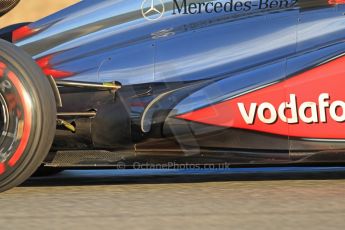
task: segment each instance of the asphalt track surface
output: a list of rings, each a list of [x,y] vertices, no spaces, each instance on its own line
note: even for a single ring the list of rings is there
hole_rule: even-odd
[[[21,186],[0,195],[0,229],[109,229],[236,229],[314,229],[345,229],[345,168],[334,167],[332,168],[295,168],[231,169],[220,171],[166,171],[162,170],[138,171],[116,171],[112,170],[98,171],[67,171],[53,177],[31,179]]]

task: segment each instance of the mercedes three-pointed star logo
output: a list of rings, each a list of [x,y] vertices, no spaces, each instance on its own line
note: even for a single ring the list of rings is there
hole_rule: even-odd
[[[143,17],[148,20],[153,21],[151,20],[156,20],[160,19],[163,15],[165,11],[165,7],[163,1],[164,0],[144,0],[141,7]]]

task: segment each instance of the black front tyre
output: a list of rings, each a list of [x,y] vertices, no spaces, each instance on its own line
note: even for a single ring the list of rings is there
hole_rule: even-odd
[[[53,93],[49,82],[32,58],[19,48],[7,42],[0,40],[0,141],[0,192],[7,190],[20,184],[30,177],[41,164],[50,149],[55,134],[56,122],[56,105]]]

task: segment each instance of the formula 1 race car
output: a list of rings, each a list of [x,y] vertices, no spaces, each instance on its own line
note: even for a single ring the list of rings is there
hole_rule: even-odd
[[[12,25],[0,30],[0,122],[2,130],[0,160],[0,190],[4,191],[23,182],[37,169],[96,168],[156,168],[248,166],[345,163],[345,58],[345,1],[341,0],[135,0],[128,1],[110,0],[91,1],[86,0],[36,22]],[[8,12],[20,0],[0,0],[1,14]]]

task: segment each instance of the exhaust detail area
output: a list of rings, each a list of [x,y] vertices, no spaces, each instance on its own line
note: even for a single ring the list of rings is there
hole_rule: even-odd
[[[116,82],[110,83],[92,83],[56,80],[62,100],[62,106],[57,115],[57,125],[58,129],[53,146],[52,151],[64,149],[76,149],[80,150],[87,149],[112,149],[124,146],[131,142],[130,131],[130,123],[129,116],[123,103],[116,93],[121,88],[121,84]]]

